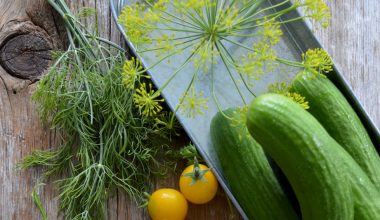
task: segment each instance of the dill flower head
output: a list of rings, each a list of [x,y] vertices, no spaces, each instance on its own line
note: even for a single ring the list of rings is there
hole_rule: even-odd
[[[308,101],[306,101],[305,97],[304,97],[298,93],[292,92],[288,92],[284,95],[286,96],[294,101],[299,104],[302,108],[306,109],[306,110],[310,108],[309,105]]]
[[[182,110],[185,115],[190,118],[194,118],[199,115],[201,115],[204,113],[203,110],[208,108],[207,103],[208,103],[208,99],[203,97],[203,92],[201,92],[197,94],[194,88],[194,86],[192,86],[187,94],[184,95],[182,105]]]
[[[160,48],[160,50],[157,50],[157,56],[158,56],[164,52],[169,53],[167,52],[172,52],[175,48],[175,47],[172,43],[173,40],[175,36],[174,34],[169,35],[164,33],[163,32],[160,36],[155,39],[156,47],[156,48]]]
[[[160,22],[161,16],[161,11],[167,10],[165,6],[168,2],[168,0],[158,0],[151,8],[147,8],[145,4],[134,4],[128,5],[123,8],[119,17],[118,22],[124,26],[126,30],[126,33],[130,41],[134,43],[137,46],[149,43],[153,42],[152,41],[150,34],[155,29],[155,25]]]
[[[167,9],[167,4],[168,4],[170,0],[159,0],[155,2],[152,7],[154,11],[155,10],[162,11],[166,11]]]
[[[139,81],[141,77],[150,78],[148,75],[144,75],[144,70],[139,60],[133,57],[133,58],[124,62],[122,74],[123,78],[122,80],[124,84],[128,89],[132,89],[135,87],[135,83]]]
[[[320,48],[316,48],[318,49],[309,49],[306,53],[302,54],[303,63],[305,67],[305,69],[313,73],[314,74],[321,74],[330,72],[332,69],[333,63],[331,58],[328,53],[324,50]]]
[[[277,83],[271,84],[268,87],[268,92],[280,94],[285,96],[291,99],[295,102],[299,104],[302,108],[306,109],[310,109],[308,101],[303,96],[298,93],[294,92],[291,92],[291,87],[285,83],[283,82],[279,83],[278,81]]]
[[[155,92],[152,87],[152,83],[149,83],[149,88],[147,88],[145,83],[141,83],[140,88],[137,88],[135,93],[133,96],[133,101],[140,111],[142,115],[150,117],[150,116],[154,116],[162,110],[162,106],[159,104],[164,101],[164,99],[158,99],[158,98],[160,94]]]
[[[329,24],[329,22],[331,18],[331,14],[329,8],[323,0],[297,0],[294,4],[298,5],[303,6],[305,7],[304,12],[305,10],[305,16],[312,19],[314,22],[318,22],[323,28],[327,28]]]
[[[147,23],[143,18],[144,18],[143,14],[145,13],[145,9],[144,5],[141,5],[135,4],[133,5],[129,5],[123,8],[119,17],[118,22],[123,25],[126,29],[126,33],[130,41],[136,44],[147,43],[145,42],[150,42],[149,33],[147,27],[146,29]]]
[[[280,28],[280,24],[274,18],[267,20],[266,20],[261,24],[263,28],[259,29],[258,34],[261,35],[263,41],[267,42],[268,44],[273,45],[277,44],[280,40],[280,39],[283,34]]]
[[[247,117],[247,113],[249,108],[248,105],[243,105],[245,106],[237,107],[233,112],[233,117],[229,120],[231,120],[231,125],[235,127],[238,131],[238,136],[239,140],[247,139],[251,139],[252,137],[250,134],[246,125]]]
[[[215,59],[219,56],[219,52],[218,51],[214,46],[213,44],[209,43],[204,43],[206,44],[197,45],[196,48],[193,48],[194,51],[196,51],[196,53],[193,59],[194,65],[196,67],[203,67],[203,71],[205,72],[208,70],[208,66],[211,64],[216,64],[215,61]]]
[[[256,80],[260,79],[263,74],[264,74],[266,69],[269,70],[273,67],[273,62],[276,58],[276,54],[269,44],[265,42],[260,42],[253,45],[253,51],[248,53],[246,54],[248,55],[243,55],[241,59],[241,63],[237,65],[237,69],[244,75],[250,79],[255,80]]]
[[[289,86],[284,82],[275,82],[277,83],[270,84],[268,87],[268,92],[276,93],[281,94],[286,94],[289,90]]]
[[[222,14],[218,25],[218,29],[222,32],[226,32],[226,34],[231,33],[232,30],[235,25],[241,21],[242,17],[239,17],[239,12],[238,8],[234,5],[233,5],[231,6],[230,6],[225,9],[225,13]]]

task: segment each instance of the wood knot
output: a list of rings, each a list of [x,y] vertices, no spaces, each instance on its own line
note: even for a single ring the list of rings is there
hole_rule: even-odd
[[[16,34],[7,37],[3,43],[0,47],[0,65],[10,74],[16,77],[24,79],[38,79],[48,67],[51,59],[51,55],[50,52],[52,49],[50,42],[46,39],[44,35],[37,32],[28,33]]]

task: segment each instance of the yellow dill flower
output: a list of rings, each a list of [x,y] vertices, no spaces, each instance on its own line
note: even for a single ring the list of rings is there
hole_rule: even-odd
[[[306,101],[305,97],[304,97],[298,93],[294,92],[290,92],[290,86],[283,82],[279,83],[280,82],[275,82],[277,83],[271,84],[268,87],[268,92],[280,94],[285,96],[291,99],[297,103],[302,107],[305,109],[309,109],[309,106],[308,101]]]
[[[239,22],[242,18],[239,18],[239,11],[237,7],[233,5],[231,7],[227,7],[223,13],[222,13],[218,26],[218,30],[222,32],[225,31],[227,31],[227,33],[231,31],[234,26],[235,28],[235,24]]]
[[[206,43],[202,43],[201,41],[201,45],[198,45],[194,46],[193,51],[194,52],[196,52],[196,54],[192,59],[194,63],[194,66],[198,68],[201,67],[203,67],[203,71],[206,73],[210,64],[216,64],[215,61],[215,57],[216,59],[219,55],[219,53],[217,50],[210,42]],[[197,47],[198,49],[199,50],[195,51]]]
[[[182,104],[181,108],[183,113],[189,118],[193,118],[204,113],[202,110],[208,108],[207,103],[208,103],[208,99],[203,97],[203,92],[196,94],[196,92],[194,88],[194,86],[192,86],[187,94],[184,95]]]
[[[253,45],[253,50],[256,52],[257,56],[256,56],[258,60],[263,61],[268,61],[275,60],[276,58],[276,54],[274,50],[272,49],[271,45],[266,44],[264,41],[262,41]]]
[[[169,2],[169,0],[157,0],[159,1],[155,2],[152,8],[154,9],[152,10],[166,11],[167,9],[167,5]]]
[[[248,105],[245,105],[241,107],[237,107],[235,111],[234,112],[234,116],[231,121],[234,126],[239,127],[246,128],[245,123],[246,125],[246,115],[248,111]]]
[[[119,17],[118,22],[123,25],[126,29],[126,34],[131,42],[137,45],[143,43],[150,42],[149,35],[149,31],[144,31],[145,21],[144,22],[143,17],[144,9],[145,9],[144,5],[140,5],[134,4],[136,5],[129,5],[123,8]]]
[[[161,21],[161,11],[166,9],[167,0],[160,0],[154,4],[152,8],[148,8],[143,4],[134,4],[128,5],[124,7],[117,21],[124,26],[126,30],[126,34],[131,42],[138,46],[144,44],[148,44],[152,42],[150,34],[155,28],[156,24]]]
[[[302,107],[305,109],[309,109],[310,108],[309,105],[308,101],[305,100],[305,97],[304,97],[298,93],[292,92],[288,92],[285,94],[284,95],[290,98],[297,103]]]
[[[273,45],[277,44],[280,40],[280,39],[283,34],[280,28],[280,24],[274,19],[270,19],[263,22],[262,23],[262,27],[258,32],[258,34],[263,38],[261,39],[271,45]]]
[[[132,58],[131,60],[127,60],[124,62],[122,75],[123,77],[122,81],[127,88],[129,89],[133,89],[135,85],[136,82],[140,80],[141,77],[150,78],[150,76],[142,74],[144,73],[144,70],[139,60],[133,57]]]
[[[317,49],[309,49],[306,53],[302,54],[303,63],[305,67],[305,69],[313,73],[314,74],[321,74],[330,72],[333,68],[332,69],[333,64],[332,60],[328,53],[324,50],[320,48],[315,48]]]
[[[331,14],[329,8],[323,0],[304,0],[304,1],[303,5],[306,6],[305,11],[305,15],[308,17],[321,24],[322,27],[324,28],[328,27],[330,19],[331,19]]]
[[[174,44],[172,43],[175,36],[174,34],[170,35],[162,33],[160,36],[155,39],[156,43],[156,48],[160,48],[161,49],[156,51],[158,57],[159,56],[163,53],[161,52],[170,52],[174,50],[175,48]]]
[[[237,107],[233,114],[234,117],[231,118],[231,123],[238,131],[239,129],[239,134],[238,136],[239,140],[240,140],[248,138],[252,138],[249,133],[247,129],[248,129],[246,125],[247,115],[248,109],[248,105],[245,105],[241,107]]]
[[[289,86],[284,82],[278,83],[280,82],[275,82],[277,83],[270,84],[268,87],[268,92],[276,93],[281,94],[286,94],[289,90]]]
[[[256,80],[260,79],[263,74],[265,73],[265,69],[269,70],[273,67],[274,63],[273,62],[276,58],[276,54],[269,44],[265,42],[262,41],[253,45],[253,50],[255,51],[247,53],[247,55],[243,55],[241,59],[241,64],[237,65],[237,70],[251,79]]]
[[[145,83],[141,83],[140,88],[137,88],[135,93],[133,96],[133,101],[140,111],[142,115],[150,117],[155,115],[162,110],[162,106],[159,104],[164,101],[164,99],[158,99],[158,98],[160,94],[155,92],[152,87],[152,83],[149,83],[149,88],[147,88]]]

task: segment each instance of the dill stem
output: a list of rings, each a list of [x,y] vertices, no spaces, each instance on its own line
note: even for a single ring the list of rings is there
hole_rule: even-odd
[[[217,44],[215,45],[221,56],[221,58],[225,66],[230,77],[234,84],[234,85],[238,92],[245,106],[247,104],[245,99],[239,88],[235,79],[233,76],[228,64],[225,59],[226,59],[226,58],[223,51],[217,46]]]
[[[243,82],[243,83],[248,91],[255,97],[257,96],[252,90],[247,83],[242,74],[238,69],[237,72]],[[220,44],[224,51],[225,51],[232,61],[231,63],[230,61],[230,65],[233,65],[237,63],[234,59],[233,57],[227,49],[223,44],[222,42],[218,41],[218,44]],[[228,58],[226,59],[227,61],[228,63]]]
[[[266,0],[259,0],[257,1],[252,1],[252,6],[251,4],[249,8],[248,6],[245,10],[247,10],[245,14],[241,17],[245,18],[241,20],[235,25],[243,25],[245,21],[249,20],[250,18],[255,17],[258,13],[256,12],[259,8],[265,1]],[[244,11],[242,11],[238,14],[240,14]],[[265,9],[267,9],[266,7]]]
[[[183,22],[183,20],[181,20],[183,23],[172,20],[161,15],[161,17],[160,15],[161,19],[165,20],[172,23],[186,27],[191,28],[198,29],[196,30],[202,31],[202,29],[190,23],[192,25],[189,25],[185,24],[189,22],[184,23],[186,22]]]
[[[200,47],[202,43],[200,43],[196,50],[191,53],[190,55],[180,67],[175,71],[172,74],[164,84],[155,92],[156,94],[157,95],[153,97],[158,97],[160,95],[161,91],[163,91],[166,87],[184,67],[191,61],[191,59],[196,53]]]
[[[244,25],[248,23],[252,23],[253,21],[257,21],[257,19],[253,20],[249,20],[254,17],[269,10],[271,10],[281,6],[289,2],[290,2],[290,0],[286,0],[274,5],[270,6],[258,11],[247,17],[246,16],[242,16],[245,17],[236,25]],[[260,5],[257,6],[259,7],[265,0],[260,0]],[[256,9],[257,11],[257,8]]]
[[[280,63],[295,67],[305,67],[303,63],[294,61],[292,61],[280,58],[276,58],[276,61],[280,62]]]
[[[255,52],[255,50],[253,50],[253,49],[249,47],[234,40],[232,40],[226,37],[221,37],[221,39],[225,40],[231,43],[241,47],[248,50],[252,52]]]
[[[218,113],[219,112],[226,118],[230,120],[233,120],[233,118],[226,115],[223,111],[223,109],[222,109],[218,99],[216,96],[215,89],[215,78],[214,74],[215,76],[214,66],[215,65],[211,64],[211,84],[212,96],[215,103],[218,109]]]
[[[186,14],[185,12],[184,15],[186,16],[195,23],[199,25],[199,26],[203,31],[206,30],[207,30],[207,26],[206,22],[202,19],[202,15],[201,17],[198,12],[195,11],[196,15],[200,18],[198,18],[192,13],[188,10],[185,9]]]
[[[161,58],[155,63],[148,67],[147,67],[143,70],[137,73],[140,73],[138,74],[144,73],[152,69],[158,65],[164,60],[180,52],[181,51],[186,49],[194,45],[189,44],[191,45],[188,45],[169,54]]]
[[[282,21],[278,22],[281,24],[285,24],[301,20],[303,20],[307,17],[303,16],[301,17],[297,17],[295,18]]]
[[[183,103],[185,99],[186,95],[187,96],[190,89],[193,85],[196,79],[197,74],[199,73],[200,67],[198,67],[197,70],[197,72],[193,74],[192,78],[185,91],[182,98],[181,98],[179,103],[174,110],[169,122],[169,126],[172,127],[174,123],[175,118],[175,114],[176,114]]]
[[[187,22],[186,20],[179,18],[181,17],[176,16],[173,14],[163,10],[158,9],[158,11],[169,16],[178,20],[182,22],[187,23],[187,24],[192,26],[193,27],[198,27],[190,22]],[[148,0],[144,0],[145,3],[151,7],[153,7],[153,6]]]

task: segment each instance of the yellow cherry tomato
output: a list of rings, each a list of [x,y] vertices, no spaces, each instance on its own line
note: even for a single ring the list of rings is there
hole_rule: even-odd
[[[179,182],[180,190],[187,200],[195,204],[203,204],[208,202],[212,200],[216,194],[218,187],[218,183],[216,178],[212,172],[210,171],[208,167],[202,164],[198,165],[196,161],[196,164],[186,167],[181,176]],[[198,171],[193,170],[195,165],[199,167]],[[195,172],[199,172],[198,174]]]
[[[163,188],[156,191],[149,197],[148,204],[148,210],[149,214],[153,220],[184,220],[186,216],[187,212],[188,206],[187,202],[183,195],[178,191],[173,189],[167,188]]]

